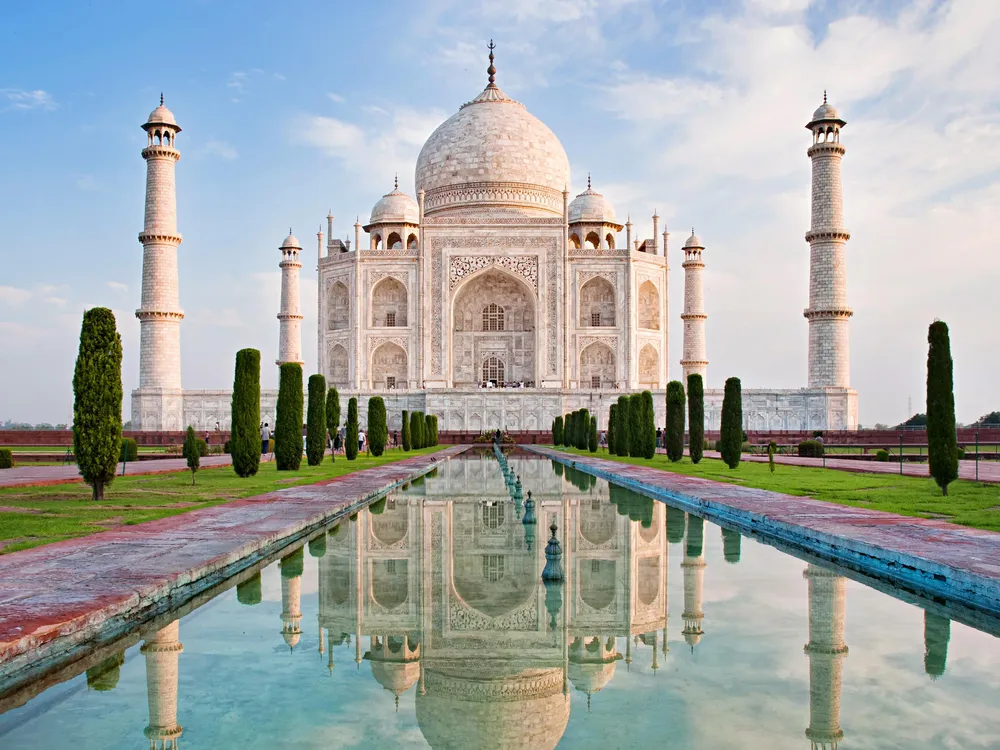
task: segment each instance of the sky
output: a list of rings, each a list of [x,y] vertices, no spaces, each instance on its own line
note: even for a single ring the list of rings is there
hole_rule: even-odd
[[[927,325],[939,318],[950,325],[958,421],[967,423],[1000,406],[995,375],[1000,363],[995,291],[1000,265],[993,222],[1000,199],[1000,5],[994,0],[911,1],[738,0],[710,2],[662,0],[426,0],[420,3],[178,1],[168,4],[40,1],[6,6],[0,21],[0,319],[0,420],[70,422],[73,371],[83,310],[100,305],[114,310],[123,341],[125,402],[138,381],[139,301],[145,172],[142,124],[162,93],[181,126],[177,175],[184,388],[230,388],[236,350],[257,347],[266,363],[277,356],[280,244],[290,226],[303,244],[303,346],[307,373],[316,371],[316,232],[332,209],[335,237],[352,238],[355,217],[365,218],[399,172],[400,187],[412,194],[415,156],[434,128],[486,85],[486,42],[496,40],[497,84],[556,132],[570,157],[573,194],[585,189],[587,172],[621,217],[630,215],[639,237],[651,236],[654,209],[670,229],[670,376],[680,377],[683,276],[680,247],[693,226],[704,243],[709,388],[739,375],[745,388],[798,388],[806,384],[809,196],[808,121],[825,90],[848,124],[842,133],[845,222],[852,238],[847,247],[853,386],[858,390],[861,425],[894,424],[924,408]],[[276,387],[277,369],[264,367],[261,386]]]

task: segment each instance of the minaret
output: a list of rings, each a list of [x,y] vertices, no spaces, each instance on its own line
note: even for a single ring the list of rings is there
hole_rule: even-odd
[[[180,323],[184,316],[179,303],[178,278],[178,247],[183,239],[177,231],[175,165],[181,156],[175,146],[175,137],[181,130],[170,110],[164,106],[161,93],[160,105],[151,112],[147,121],[142,127],[147,132],[147,146],[140,152],[147,165],[144,227],[138,238],[143,246],[143,262],[141,302],[135,313],[140,322],[140,362],[139,393],[145,408],[133,408],[133,413],[141,420],[141,412],[158,414],[155,425],[142,420],[141,429],[181,429],[180,424],[167,425],[165,417],[168,411],[181,420]]]
[[[810,264],[809,307],[803,312],[809,323],[808,368],[808,387],[850,387],[849,320],[853,313],[847,304],[845,249],[850,236],[843,224],[841,162],[846,149],[840,144],[840,131],[846,124],[833,106],[829,105],[824,91],[824,100],[806,127],[813,132],[813,143],[807,152],[812,161],[811,229],[804,236],[811,250]]]
[[[707,353],[705,327],[707,318],[703,304],[703,277],[704,264],[702,257],[704,246],[693,230],[683,247],[684,259],[682,265],[685,275],[684,311],[681,316],[683,323],[683,357],[681,362],[683,373],[683,383],[686,387],[689,374],[701,374],[704,387],[707,376]]]
[[[702,624],[704,617],[702,606],[704,570],[706,566],[703,547],[704,519],[688,513],[687,520],[687,535],[684,558],[682,562],[684,593],[684,609],[682,616],[684,626],[682,634],[693,651],[703,635]]]
[[[177,722],[178,664],[183,647],[179,640],[179,620],[175,621],[145,639],[140,651],[145,657],[149,722],[143,733],[149,740],[150,750],[176,750],[183,729]]]
[[[281,259],[279,265],[282,274],[280,311],[277,316],[279,323],[279,343],[277,364],[292,363],[303,364],[301,352],[301,322],[303,318],[300,309],[299,276],[302,265],[299,258],[301,247],[291,231],[280,247]]]
[[[843,735],[840,725],[840,706],[842,667],[842,658],[849,652],[844,640],[845,606],[845,578],[823,568],[809,565],[802,575],[808,582],[809,620],[809,641],[803,649],[809,659],[810,689],[810,724],[805,733],[811,744],[812,750],[836,750]]]

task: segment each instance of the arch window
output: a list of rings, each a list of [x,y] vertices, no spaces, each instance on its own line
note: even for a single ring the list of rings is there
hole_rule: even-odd
[[[501,359],[492,355],[484,361],[482,369],[482,381],[487,383],[491,382],[498,386],[504,382],[505,365]]]
[[[376,234],[372,236],[371,245],[371,249],[376,250],[381,250],[383,245],[382,244],[382,238],[380,234]]]
[[[386,243],[387,249],[402,249],[402,239],[398,233],[392,232],[388,237]]]
[[[408,297],[406,288],[402,282],[392,277],[388,277],[378,282],[375,286],[372,293],[372,327],[407,327],[407,315]]]
[[[328,319],[328,328],[331,330],[342,330],[348,328],[350,315],[350,305],[349,292],[347,286],[341,282],[335,282],[331,290]]]
[[[615,242],[614,237],[612,233],[608,233],[605,239],[608,249],[615,249]]]
[[[407,249],[417,249],[418,245],[418,241],[416,235],[411,233],[407,239]]]
[[[570,234],[569,241],[571,248],[576,249],[580,249],[581,245],[579,236],[575,234]]]
[[[587,249],[598,249],[601,243],[599,235],[595,232],[592,231],[586,235],[584,246]]]
[[[484,308],[482,313],[483,331],[505,331],[504,308],[496,303],[491,303]]]
[[[639,322],[639,327],[652,330],[659,330],[659,324],[660,314],[659,295],[655,286],[652,282],[647,280],[640,285],[639,290],[639,308],[638,312]]]
[[[498,529],[504,524],[504,507],[499,503],[493,503],[482,505],[482,521],[484,528],[493,531]]]
[[[482,556],[482,573],[485,580],[491,583],[496,583],[500,581],[504,578],[505,568],[505,555],[490,554]]]
[[[600,277],[595,277],[584,284],[580,290],[580,327],[615,326],[616,298],[614,286],[607,279]]]

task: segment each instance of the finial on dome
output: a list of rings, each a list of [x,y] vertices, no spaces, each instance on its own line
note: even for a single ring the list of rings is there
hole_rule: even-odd
[[[695,231],[694,227],[692,227],[691,234],[691,236],[695,236]]]
[[[823,98],[823,103],[825,104],[829,103],[827,101],[827,91],[828,90],[824,89]]]
[[[489,78],[488,77],[489,87],[495,87],[495,81],[496,69],[494,65],[494,55],[493,51],[496,47],[492,39],[491,39],[488,45],[489,53],[489,58],[490,64],[487,70]]]
[[[399,697],[397,694],[395,697],[395,707],[396,713],[398,713],[399,701]]]
[[[164,96],[163,92],[161,92],[160,99],[160,106],[163,106],[164,104]]]
[[[394,182],[394,189],[398,190],[398,173],[399,172],[395,173]]]
[[[289,235],[292,235],[293,234],[292,229],[290,226],[289,231]]]
[[[591,188],[591,175],[589,171],[588,173],[588,190],[592,189]]]

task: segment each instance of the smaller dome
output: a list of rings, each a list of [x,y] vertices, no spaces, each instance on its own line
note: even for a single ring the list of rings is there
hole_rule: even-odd
[[[407,690],[419,680],[420,666],[418,661],[402,662],[386,662],[372,659],[371,668],[374,678],[382,687],[398,696]]]
[[[147,128],[159,125],[168,125],[174,127],[178,132],[181,130],[176,121],[173,114],[169,109],[165,107],[163,95],[161,93],[160,105],[152,111],[143,127]]]
[[[694,232],[693,228],[691,235],[684,243],[683,248],[695,248],[704,249],[704,245],[698,236]]]
[[[291,631],[283,630],[282,632],[282,636],[286,644],[292,649],[297,645],[300,639],[300,633]]]
[[[294,249],[301,250],[301,247],[296,237],[292,234],[290,229],[289,235],[285,238],[281,245],[279,249]]]
[[[618,654],[616,659],[605,662],[596,662],[578,663],[571,660],[568,669],[568,675],[571,682],[577,690],[589,694],[599,692],[611,681],[614,676],[616,668],[616,660],[622,658]]]
[[[843,122],[840,117],[838,110],[827,101],[827,93],[824,91],[823,103],[814,111],[810,124],[822,121],[838,121]]]
[[[590,223],[605,223],[620,226],[617,221],[614,209],[602,194],[592,190],[588,175],[588,189],[579,195],[568,205],[569,223],[585,222]]]
[[[407,194],[398,190],[398,179],[393,191],[383,196],[375,205],[372,210],[369,223],[371,225],[382,223],[400,223],[419,224],[419,209],[415,200]]]

